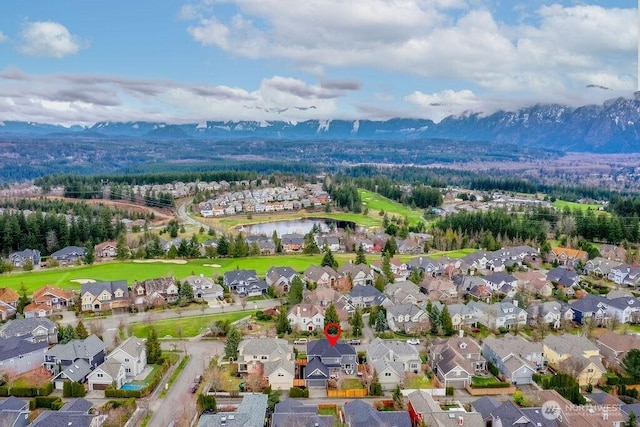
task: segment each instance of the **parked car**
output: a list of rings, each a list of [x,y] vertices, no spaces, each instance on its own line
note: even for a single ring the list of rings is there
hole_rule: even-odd
[[[195,393],[197,391],[199,384],[197,382],[193,382],[195,383],[192,383],[189,389],[191,393]]]
[[[202,382],[203,378],[203,376],[201,375],[197,375],[195,378],[194,382],[198,384],[200,384]]]
[[[307,344],[308,340],[307,338],[299,338],[295,340],[294,339],[294,344]]]
[[[418,345],[420,344],[420,340],[416,338],[412,338],[405,341],[409,344],[414,345]]]
[[[351,345],[359,345],[361,344],[361,340],[359,339],[352,339],[347,342],[347,343]]]

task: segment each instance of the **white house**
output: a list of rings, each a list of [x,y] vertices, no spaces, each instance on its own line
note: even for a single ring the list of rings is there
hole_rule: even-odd
[[[301,331],[312,331],[315,329],[322,329],[324,326],[324,311],[320,306],[309,304],[297,304],[290,309],[287,317],[292,328],[297,328]]]
[[[147,360],[146,347],[144,341],[135,337],[130,337],[113,350],[107,357],[107,360],[112,359],[124,365],[125,371],[127,377],[135,377],[143,371],[147,364]]]
[[[108,360],[99,366],[87,376],[88,387],[89,391],[99,390],[103,390],[113,384],[118,389],[122,387],[126,379],[126,374],[124,365],[113,358],[112,360]]]

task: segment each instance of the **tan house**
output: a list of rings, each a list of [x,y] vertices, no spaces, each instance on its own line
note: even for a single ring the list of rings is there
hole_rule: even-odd
[[[0,288],[0,320],[6,320],[9,318],[14,316],[16,312],[16,308],[20,297],[18,293],[14,290],[9,288]]]
[[[530,270],[525,272],[517,272],[513,274],[518,280],[518,287],[526,293],[533,295],[538,295],[545,298],[550,297],[553,292],[553,286],[546,276],[546,274],[539,271]]]
[[[167,277],[163,278],[150,279],[139,282],[133,282],[132,291],[136,305],[161,306],[167,303],[172,303],[177,302],[179,290],[175,277]]]
[[[108,241],[98,244],[95,248],[96,256],[99,258],[114,258],[117,254],[117,242],[113,241]]]
[[[295,374],[295,357],[292,346],[286,341],[276,338],[252,338],[245,339],[238,345],[238,360],[239,372],[250,374],[261,375],[268,383],[272,389],[281,390],[287,390],[292,387]]]
[[[86,283],[82,285],[81,292],[82,311],[104,311],[122,309],[128,309],[131,303],[129,297],[129,293],[126,279],[120,281],[102,282]]]
[[[580,260],[585,264],[588,260],[588,256],[587,252],[581,250],[569,248],[561,247],[553,247],[551,252],[549,254],[549,263],[557,262],[558,265],[565,265],[575,267]]]
[[[315,284],[319,286],[325,286],[336,287],[338,278],[338,274],[333,268],[326,266],[323,267],[319,266],[314,266],[312,265],[307,268],[303,274],[304,279],[311,284]]]
[[[543,353],[550,366],[559,371],[564,372],[576,377],[581,387],[587,386],[589,384],[595,385],[606,371],[602,363],[599,349],[597,345],[586,337],[569,334],[562,335],[548,335],[543,341]]]
[[[61,310],[74,304],[75,293],[73,291],[67,290],[51,285],[47,285],[35,291],[32,296],[32,303],[39,305],[45,305],[50,306],[52,310]]]

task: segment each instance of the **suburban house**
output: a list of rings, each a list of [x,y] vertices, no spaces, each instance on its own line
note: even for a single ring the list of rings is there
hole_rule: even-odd
[[[640,284],[640,267],[627,264],[622,264],[618,266],[611,268],[607,278],[617,284],[621,285],[625,285],[629,286],[636,287]]]
[[[241,402],[235,411],[231,412],[220,411],[212,414],[208,413],[202,414],[199,419],[197,427],[219,427],[223,426],[230,427],[235,427],[264,426],[267,409],[268,394],[260,393],[247,393],[243,395]]]
[[[82,261],[86,255],[87,249],[83,247],[73,246],[68,246],[57,251],[50,255],[50,258],[56,261],[61,265],[68,265],[77,263],[78,261]]]
[[[287,317],[292,328],[301,331],[311,331],[324,328],[324,310],[320,307],[316,305],[302,303],[293,306],[289,311]]]
[[[450,278],[438,277],[434,278],[429,276],[423,280],[420,285],[420,291],[427,296],[428,299],[432,301],[437,301],[446,302],[458,300],[459,296],[458,289],[454,282]]]
[[[407,267],[410,271],[418,270],[425,276],[434,277],[440,275],[444,272],[444,266],[439,262],[429,257],[425,256],[419,256],[421,257],[414,258],[410,260],[406,263]]]
[[[84,398],[79,398],[69,402],[59,410],[48,410],[42,411],[29,427],[52,427],[56,426],[95,427],[99,427],[103,425],[107,419],[107,415],[95,414],[90,411],[94,404]]]
[[[409,372],[416,374],[421,371],[421,361],[419,353],[416,347],[405,342],[392,340],[384,340],[376,338],[366,346],[367,362],[372,370],[376,371],[383,390],[388,391],[394,389],[396,385],[404,381],[405,373]]]
[[[106,358],[108,360],[114,360],[123,365],[125,369],[125,374],[127,378],[132,378],[142,373],[147,365],[147,357],[146,346],[144,340],[134,337],[129,337],[114,349]]]
[[[299,425],[303,426],[324,427],[333,427],[334,423],[334,419],[332,415],[319,415],[318,409],[318,405],[308,405],[294,399],[286,399],[281,402],[277,403],[271,419],[271,427],[290,427]]]
[[[467,305],[463,304],[448,304],[447,306],[452,322],[454,329],[459,330],[465,327],[477,327],[478,320],[475,316],[473,308]]]
[[[300,277],[298,273],[290,267],[271,267],[267,272],[265,277],[267,285],[275,288],[280,290],[284,293],[288,293],[290,289],[291,284],[295,277]]]
[[[326,236],[316,235],[315,238],[316,244],[321,250],[326,246],[332,252],[337,252],[341,250],[339,239],[337,236],[327,235]]]
[[[353,400],[344,406],[344,414],[346,425],[350,427],[386,427],[390,426],[397,427],[410,427],[412,426],[408,411],[379,411],[375,409],[368,403],[358,400]]]
[[[352,288],[349,296],[349,300],[352,305],[357,308],[364,308],[374,306],[387,306],[391,305],[390,300],[381,292],[373,286],[369,285],[357,285]]]
[[[620,407],[614,404],[601,405],[587,405],[588,410],[582,411],[569,410],[574,407],[572,403],[563,397],[555,390],[544,390],[537,393],[541,402],[552,401],[556,402],[561,412],[561,418],[563,421],[562,427],[568,426],[591,427],[598,427],[623,426],[626,418]],[[628,406],[624,404],[623,409]]]
[[[486,371],[486,361],[482,355],[480,346],[472,338],[459,335],[447,339],[439,338],[434,339],[429,349],[429,363],[439,382],[445,387],[451,386],[457,388],[463,388],[471,383],[471,378],[477,373]]]
[[[625,260],[627,252],[623,246],[619,246],[610,244],[602,244],[599,249],[601,256],[607,259],[623,262]]]
[[[578,265],[578,262],[586,263],[588,260],[588,256],[587,252],[581,250],[569,248],[559,247],[553,247],[549,255],[549,262],[552,263],[557,262],[557,266],[558,265],[568,266],[574,268]]]
[[[636,335],[622,335],[609,331],[607,331],[596,340],[596,345],[598,346],[600,353],[604,359],[606,366],[616,368],[620,368],[620,364],[630,349],[640,349],[640,338]]]
[[[112,385],[117,389],[121,388],[126,381],[125,365],[114,359],[108,359],[92,371],[87,375],[88,391],[103,390]]]
[[[482,427],[484,424],[481,414],[474,412],[457,411],[453,412],[448,410],[442,409],[439,403],[435,401],[431,394],[422,389],[417,389],[406,395],[408,401],[407,408],[411,420],[414,426],[424,425],[442,427],[456,427],[461,425],[476,426]]]
[[[178,300],[179,288],[175,277],[165,277],[163,278],[155,278],[133,283],[132,288],[132,292],[136,305],[153,306],[162,306],[168,303],[174,303]]]
[[[494,292],[499,291],[507,295],[514,292],[518,285],[518,279],[506,273],[493,273],[493,274],[486,276],[482,278],[486,285]]]
[[[6,320],[9,318],[14,316],[16,312],[16,308],[20,297],[18,293],[14,290],[9,288],[0,288],[0,320]]]
[[[99,244],[95,246],[95,250],[97,258],[114,258],[117,254],[117,242],[113,241],[107,241]]]
[[[532,375],[544,366],[543,347],[541,343],[528,341],[521,337],[508,334],[500,338],[489,337],[485,338],[482,348],[482,353],[486,360],[494,364],[506,381],[519,385],[524,384],[531,384],[532,380]]]
[[[29,418],[29,405],[27,401],[11,396],[2,401],[0,404],[0,425],[8,427],[26,427],[30,423]]]
[[[406,280],[409,276],[410,272],[408,268],[407,264],[396,258],[390,258],[390,266],[391,270],[395,277],[395,281]],[[373,263],[372,262],[371,267],[373,271],[379,274],[384,274],[382,267],[383,261],[381,258]]]
[[[333,268],[326,266],[316,266],[312,265],[307,268],[303,273],[303,277],[308,283],[317,285],[318,286],[323,286],[336,287],[338,279],[338,274]]]
[[[238,371],[244,373],[257,375],[267,380],[269,385],[272,389],[285,390],[290,389],[293,385],[295,374],[295,356],[291,346],[287,341],[276,338],[253,338],[242,340],[238,347]]]
[[[67,290],[51,285],[47,285],[33,292],[32,299],[32,303],[38,305],[45,305],[50,306],[52,310],[62,310],[74,304],[75,293],[73,291]]]
[[[550,281],[547,278],[545,274],[539,271],[530,270],[525,272],[517,272],[513,274],[518,280],[519,290],[531,295],[537,295],[541,297],[547,298],[552,295],[554,288]]]
[[[229,290],[235,292],[241,296],[258,296],[266,294],[268,287],[265,281],[259,280],[255,271],[256,270],[235,270],[224,273],[223,283]]]
[[[345,282],[343,288],[348,289],[357,286],[372,285],[374,281],[373,271],[367,264],[358,264],[346,263],[338,268],[337,272],[339,276],[339,281]]]
[[[527,312],[513,303],[507,302],[499,302],[492,304],[487,304],[481,301],[471,301],[467,304],[474,309],[474,316],[478,319],[478,323],[482,324],[488,328],[496,330],[501,328],[505,328],[509,329],[527,325]]]
[[[593,322],[599,326],[608,324],[610,317],[608,310],[608,305],[606,299],[597,297],[591,294],[588,294],[582,298],[571,302],[568,306],[572,311],[573,315],[573,320],[579,324],[583,324],[587,322]]]
[[[79,339],[73,340],[65,344],[58,344],[47,351],[44,355],[44,366],[55,375],[53,379],[56,389],[62,389],[64,381],[84,382],[87,375],[105,360],[106,347],[103,341],[93,334],[83,340]]]
[[[301,251],[304,247],[304,236],[300,234],[293,233],[289,234],[283,234],[280,238],[281,243],[284,252],[297,252]]]
[[[34,268],[40,267],[41,261],[41,254],[39,250],[35,249],[27,249],[20,251],[9,254],[8,260],[14,267],[21,268],[25,266],[29,261],[31,264]]]
[[[130,305],[129,293],[126,280],[117,281],[84,283],[81,288],[82,311],[104,311],[122,309],[128,309]]]
[[[47,340],[33,341],[25,337],[11,337],[0,339],[0,372],[12,372],[16,374],[21,374],[41,366],[48,346]]]
[[[384,292],[394,304],[413,304],[422,306],[425,305],[428,299],[426,295],[420,291],[420,288],[415,284],[406,280],[401,280],[389,284],[385,287]]]
[[[542,323],[549,325],[552,329],[556,329],[560,328],[563,319],[562,312],[562,305],[557,301],[547,301],[543,302],[538,302],[530,304],[527,308],[527,314],[528,322],[531,326]],[[570,320],[573,318],[573,313]]]
[[[42,305],[31,303],[26,305],[23,309],[23,314],[25,318],[44,318],[49,316],[53,314],[53,311],[51,307],[47,305]]]
[[[493,397],[485,396],[471,403],[472,409],[481,417],[481,422],[476,424],[471,424],[474,426],[494,426],[498,425],[507,426],[567,427],[575,425],[573,424],[567,424],[563,419],[563,413],[558,413],[555,419],[548,419],[549,415],[545,413],[545,407],[537,407],[523,408],[516,405],[510,400],[503,402]],[[562,406],[560,412],[570,407],[570,403],[566,402],[568,406]],[[581,426],[584,424],[576,424]]]
[[[345,343],[339,339],[335,346],[331,346],[326,338],[318,340],[307,343],[307,365],[304,372],[304,377],[306,381],[307,387],[326,387],[327,381],[331,378],[339,378],[342,372],[352,376],[357,371],[357,358],[356,351],[352,346]]]
[[[208,300],[223,299],[224,295],[224,290],[213,278],[207,277],[201,274],[202,275],[194,275],[185,277],[182,281],[183,285],[185,283],[191,286],[193,291],[194,297],[199,300]]]
[[[571,270],[561,267],[557,267],[547,272],[547,279],[556,284],[561,285],[566,288],[573,288],[579,284],[579,275],[575,271]]]
[[[412,304],[395,304],[387,307],[387,322],[390,329],[395,332],[413,333],[417,333],[428,328],[428,314],[420,308]]]
[[[54,322],[46,318],[42,319],[30,318],[32,319],[18,319],[12,320],[4,324],[0,328],[0,337],[3,338],[19,337],[34,342],[45,342],[49,344],[56,344],[58,341],[58,328]]]
[[[616,261],[601,257],[596,257],[591,260],[587,261],[584,266],[584,273],[601,277],[608,278],[613,268],[621,267],[622,262]]]
[[[569,334],[562,335],[549,335],[544,338],[543,343],[544,355],[550,365],[558,371],[567,373],[575,377],[581,386],[586,386],[589,384],[596,384],[600,379],[606,370],[601,361],[601,357],[598,346],[586,337]]]

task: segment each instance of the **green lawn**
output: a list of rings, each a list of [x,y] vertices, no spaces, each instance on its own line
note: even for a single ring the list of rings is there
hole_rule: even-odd
[[[394,216],[405,217],[409,219],[410,224],[416,224],[421,221],[426,222],[424,218],[424,211],[416,209],[411,209],[399,203],[384,197],[381,195],[361,188],[359,191],[363,205],[369,209],[369,216],[373,216],[380,219],[379,214],[382,209],[390,217]]]
[[[579,209],[583,211],[591,210],[596,212],[594,213],[609,214],[605,211],[599,211],[600,205],[596,204],[586,204],[574,202],[569,202],[561,200],[556,200],[553,204],[556,208],[561,210],[567,207],[572,210]]]
[[[227,320],[234,322],[248,316],[255,314],[255,310],[245,310],[236,312],[212,314],[213,315],[196,316],[184,318],[175,318],[157,321],[150,325],[146,323],[131,323],[131,334],[141,338],[146,338],[150,327],[152,326],[156,329],[157,333],[160,338],[167,336],[177,337],[181,335],[183,338],[192,337],[202,333],[204,329],[210,327],[215,321],[222,320]]]
[[[432,380],[428,379],[425,375],[416,375],[405,379],[404,384],[404,389],[426,389],[433,388]]]
[[[348,378],[340,381],[340,389],[344,390],[353,389],[363,389],[364,387],[359,379],[353,378]]]
[[[143,385],[141,386],[146,386],[151,383],[160,367],[159,365],[148,365],[152,367],[152,370],[147,376],[144,380],[135,380],[131,381],[131,383],[136,384]]]
[[[493,377],[481,377],[473,376],[472,379],[472,383],[475,385],[479,386],[483,386],[491,384],[497,384],[501,382],[496,378],[492,376]]]
[[[184,264],[164,263],[160,260],[148,263],[136,263],[132,261],[99,263],[86,266],[61,267],[29,272],[19,272],[11,273],[0,276],[0,287],[8,287],[18,290],[23,283],[28,294],[45,285],[53,285],[65,288],[80,289],[81,285],[71,280],[78,279],[92,279],[97,281],[126,280],[130,283],[136,280],[143,280],[160,277],[175,276],[180,279],[193,274],[204,274],[205,276],[220,275],[235,269],[255,269],[258,275],[264,275],[271,266],[288,266],[298,271],[304,271],[309,265],[319,265],[322,259],[322,255],[297,255],[281,255],[240,258],[201,259],[189,260]],[[353,258],[355,254],[334,254],[335,258],[342,264]],[[221,265],[213,268],[212,265]]]

